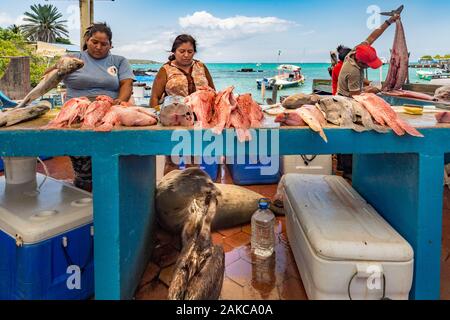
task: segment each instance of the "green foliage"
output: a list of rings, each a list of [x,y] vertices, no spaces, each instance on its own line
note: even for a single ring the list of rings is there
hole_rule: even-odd
[[[31,86],[36,86],[39,82],[48,66],[53,64],[55,62],[46,58],[37,56],[33,54],[33,49],[25,40],[22,35],[16,34],[10,30],[0,28],[0,57],[17,56],[31,56],[30,67]],[[9,58],[0,58],[0,77],[2,77],[9,63]]]
[[[55,42],[57,38],[69,37],[69,33],[66,26],[67,20],[61,20],[62,15],[55,6],[49,4],[45,5],[38,4],[30,6],[31,12],[24,12],[25,17],[24,20],[27,24],[20,26],[26,38],[32,41]]]
[[[57,39],[56,37],[55,43],[70,45],[72,44],[70,40],[65,38],[58,37]]]
[[[430,55],[424,55],[426,56],[423,56],[422,55],[421,60],[433,60],[432,56]]]

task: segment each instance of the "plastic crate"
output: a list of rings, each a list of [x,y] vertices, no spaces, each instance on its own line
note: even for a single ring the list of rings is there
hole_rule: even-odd
[[[272,163],[267,164],[263,164],[259,161],[252,161],[252,159],[257,157],[245,156],[245,164],[238,164],[238,158],[239,157],[235,156],[232,162],[230,158],[227,158],[227,164],[234,183],[237,185],[253,185],[274,184],[278,183],[281,177],[280,168],[280,158],[277,156],[278,164],[274,164],[276,173],[271,174],[267,174],[263,172],[263,168],[269,169],[272,165]]]
[[[218,158],[214,159],[212,158],[202,157],[200,161],[199,168],[206,172],[211,178],[214,182],[217,179],[219,171],[219,166],[220,162]],[[180,161],[179,168],[182,170],[186,169],[185,162],[183,158],[181,158]]]

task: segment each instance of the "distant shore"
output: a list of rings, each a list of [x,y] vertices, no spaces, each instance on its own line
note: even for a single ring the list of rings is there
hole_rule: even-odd
[[[143,64],[143,65],[146,64],[162,64],[159,62],[151,60],[137,59],[128,59],[129,63],[132,64],[136,65]]]

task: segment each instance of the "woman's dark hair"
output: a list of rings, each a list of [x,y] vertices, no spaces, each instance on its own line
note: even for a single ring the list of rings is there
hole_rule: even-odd
[[[351,51],[351,49],[343,45],[339,45],[337,49],[338,55],[340,61],[344,61],[346,57]]]
[[[168,57],[169,61],[171,61],[175,60],[175,58],[174,54],[176,51],[182,44],[187,43],[191,43],[195,52],[197,52],[196,40],[190,35],[186,34],[182,34],[178,36],[177,36],[174,41],[170,52],[173,53]]]
[[[87,42],[94,34],[98,32],[105,33],[108,37],[110,43],[112,46],[112,32],[109,26],[105,23],[94,23],[88,27],[84,35],[84,40],[83,51],[87,49]]]

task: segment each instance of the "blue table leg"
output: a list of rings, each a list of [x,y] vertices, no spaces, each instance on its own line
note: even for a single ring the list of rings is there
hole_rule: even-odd
[[[94,156],[92,160],[93,166],[94,224],[95,228],[94,245],[95,283],[95,299],[131,299],[144,271],[151,252],[151,237],[154,215],[155,167],[156,163],[155,156],[114,156],[110,157]]]
[[[406,154],[380,154],[378,155],[354,155],[353,186],[411,245],[414,250],[414,280],[410,299],[440,299],[440,270],[442,223],[443,183],[443,171],[444,155]]]

